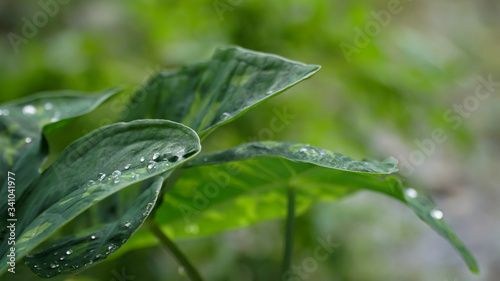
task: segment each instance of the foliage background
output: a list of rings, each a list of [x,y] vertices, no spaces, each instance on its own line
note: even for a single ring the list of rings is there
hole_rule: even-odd
[[[16,52],[8,37],[9,33],[23,34],[24,17],[32,22],[35,14],[43,9],[39,1],[0,1],[0,103],[42,91],[68,89],[95,91],[119,84],[127,89],[124,94],[102,107],[95,114],[77,119],[70,128],[50,139],[52,160],[71,142],[98,127],[109,123],[126,101],[127,97],[154,72],[162,68],[171,68],[209,58],[218,46],[234,45],[279,55],[306,63],[323,65],[321,71],[311,79],[268,102],[210,136],[205,144],[208,149],[224,148],[257,139],[287,140],[308,143],[360,159],[366,157],[382,159],[390,155],[407,159],[411,152],[419,149],[416,142],[429,138],[435,128],[444,128],[447,138],[409,177],[412,183],[431,192],[449,221],[477,257],[482,270],[481,276],[473,276],[447,243],[435,234],[400,203],[374,193],[361,193],[338,203],[321,203],[298,219],[294,264],[299,265],[317,246],[316,239],[330,234],[339,247],[308,279],[317,280],[493,280],[500,275],[500,226],[498,222],[499,206],[500,102],[497,90],[454,129],[443,118],[443,114],[474,93],[480,75],[500,82],[499,29],[500,4],[494,0],[471,1],[401,1],[402,12],[392,15],[390,22],[348,61],[338,46],[343,42],[353,44],[357,28],[364,29],[375,13],[387,9],[388,0],[366,1],[314,0],[262,1],[253,0],[227,1],[200,0],[196,1],[164,0],[118,1],[74,0],[58,6],[58,11]],[[250,228],[199,239],[178,242],[208,280],[279,280],[284,221],[267,221]],[[130,251],[121,257],[100,264],[76,276],[57,277],[53,280],[111,280],[124,269],[138,280],[188,280],[179,274],[176,262],[160,247]],[[274,109],[283,110],[295,116],[284,130],[268,135],[262,129],[269,128]],[[21,267],[16,277],[20,280],[39,280],[25,267]],[[231,5],[232,10],[219,14],[213,5],[221,2]]]

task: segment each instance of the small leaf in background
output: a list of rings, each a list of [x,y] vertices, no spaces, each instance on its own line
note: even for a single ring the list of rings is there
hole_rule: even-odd
[[[147,118],[164,119],[179,122],[191,127],[202,136],[206,134],[212,129],[230,121],[267,99],[308,78],[318,71],[320,67],[316,65],[308,65],[286,59],[278,56],[256,52],[236,47],[218,49],[209,61],[188,66],[169,72],[163,72],[156,75],[140,90],[136,93],[122,116],[123,120],[131,120]]]
[[[128,186],[166,172],[194,156],[201,149],[198,136],[193,130],[181,124],[163,120],[139,120],[129,123],[118,123],[98,129],[71,144],[63,152],[49,168],[45,170],[37,181],[31,185],[26,195],[19,199],[17,213],[22,219],[17,222],[16,258],[20,259],[32,250],[57,230],[81,213],[110,195]],[[6,255],[8,248],[7,243],[1,243],[0,248],[2,257],[0,267],[0,272],[4,272],[7,268]]]
[[[285,216],[287,201],[286,188],[296,188],[296,213],[300,214],[306,211],[309,206],[318,201],[325,200],[335,200],[359,190],[366,189],[386,194],[404,202],[425,222],[449,242],[462,256],[472,271],[477,272],[478,268],[476,261],[448,224],[444,221],[440,212],[428,198],[412,189],[405,189],[398,178],[387,175],[397,171],[396,161],[391,158],[382,162],[372,161],[356,161],[342,155],[308,145],[270,141],[245,144],[227,150],[199,156],[186,164],[187,169],[175,187],[166,194],[164,199],[165,203],[159,208],[155,219],[171,237],[192,237],[211,234],[238,227],[250,225],[263,220]]]

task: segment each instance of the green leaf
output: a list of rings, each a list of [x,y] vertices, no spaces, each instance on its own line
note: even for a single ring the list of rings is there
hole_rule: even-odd
[[[160,73],[155,76],[140,90],[135,94],[122,116],[122,120],[131,120],[147,118],[164,119],[180,122],[192,128],[203,136],[213,129],[232,120],[267,99],[308,78],[318,71],[320,67],[316,65],[308,65],[288,60],[278,56],[260,53],[236,47],[218,49],[209,61],[183,67],[174,71]]]
[[[147,189],[143,191],[131,205],[127,207],[125,214],[115,221],[108,223],[96,230],[89,233],[88,229],[83,235],[73,235],[60,240],[45,248],[41,251],[33,255],[27,255],[24,259],[27,265],[38,275],[42,277],[52,277],[61,273],[66,273],[102,261],[127,242],[130,237],[140,228],[154,206],[157,200],[164,178],[159,176]]]
[[[366,189],[386,194],[400,200],[411,208],[419,217],[452,245],[464,259],[471,270],[478,273],[478,266],[473,256],[442,217],[440,212],[430,199],[412,189],[404,188],[402,183],[398,178],[388,175],[397,171],[396,160],[391,158],[382,162],[369,160],[355,161],[345,156],[307,145],[267,141],[245,144],[228,150],[200,156],[187,163],[183,167],[190,167],[175,187],[166,194],[164,199],[165,203],[159,208],[155,219],[170,236],[185,237],[211,234],[237,227],[246,226],[263,220],[285,216],[286,208],[286,188],[295,188],[297,214],[303,213],[312,203],[322,200],[335,200],[361,189]]]
[[[16,216],[23,219],[17,222],[16,258],[19,259],[32,250],[57,230],[84,211],[110,195],[130,185],[169,171],[193,156],[200,151],[199,138],[193,130],[181,124],[169,121],[159,120],[140,120],[128,123],[117,123],[94,131],[68,146],[56,160],[29,189],[26,196],[20,198],[16,205],[18,207]],[[0,247],[2,259],[0,263],[0,272],[4,272],[7,268],[6,257],[8,249],[7,243],[2,243]],[[4,236],[2,241],[6,241],[8,236]]]
[[[387,183],[365,175],[374,175],[387,174],[396,171],[396,162],[392,158],[380,163],[373,161],[355,161],[342,155],[317,148],[290,143],[268,142],[258,142],[244,145],[228,150],[208,155],[202,155],[185,164],[184,167],[192,167],[185,170],[183,175],[173,188],[164,196],[164,204],[158,209],[156,219],[171,237],[185,237],[211,234],[237,227],[244,227],[263,220],[282,217],[286,214],[286,188],[296,188],[296,210],[299,215],[307,210],[314,202],[322,200],[336,200],[356,190],[351,186],[373,186],[374,189]],[[318,177],[316,169],[323,173]],[[354,171],[360,173],[347,173],[343,171]],[[325,168],[317,165],[322,164]]]
[[[97,93],[93,95],[89,95],[82,92],[68,91],[44,92],[28,98],[0,105],[0,183],[1,187],[0,192],[0,213],[3,217],[7,217],[7,175],[8,171],[15,173],[16,189],[16,196],[21,197],[27,188],[39,175],[39,170],[48,154],[48,146],[45,137],[66,126],[72,119],[90,112],[118,92],[117,88]],[[2,230],[6,229],[4,220],[0,224]]]

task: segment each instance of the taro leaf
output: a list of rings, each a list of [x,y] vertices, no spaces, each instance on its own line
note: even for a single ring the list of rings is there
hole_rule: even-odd
[[[193,130],[181,124],[163,120],[138,120],[130,123],[118,123],[93,131],[70,145],[63,152],[49,168],[43,172],[39,179],[31,185],[26,195],[17,202],[17,216],[23,219],[17,221],[16,230],[17,236],[16,245],[16,260],[23,257],[57,230],[84,211],[110,195],[128,186],[163,173],[177,166],[193,156],[201,149],[198,136]],[[0,247],[0,253],[2,257],[0,261],[0,272],[4,272],[7,268],[6,257],[8,249],[7,243],[3,243]]]
[[[16,197],[21,197],[27,188],[39,175],[39,170],[48,154],[48,145],[44,137],[51,134],[67,125],[70,120],[90,112],[118,92],[117,88],[93,95],[89,95],[82,92],[68,91],[46,92],[24,99],[0,105],[0,185],[4,185],[0,190],[0,213],[3,217],[7,217],[7,177],[8,171],[15,173],[16,189]],[[2,230],[6,229],[4,220],[0,224]]]
[[[192,128],[202,136],[219,126],[232,120],[267,99],[308,78],[318,71],[320,67],[316,65],[308,65],[288,60],[278,56],[256,52],[237,47],[219,48],[209,61],[188,66],[169,72],[163,72],[156,75],[141,89],[135,94],[121,118],[125,120],[131,120],[148,118],[165,119],[180,122]]]
[[[387,189],[386,185],[393,185],[388,181],[383,181],[369,175],[389,174],[397,170],[395,160],[389,159],[383,162],[367,161],[355,161],[339,154],[312,147],[289,143],[269,142],[258,142],[244,145],[225,151],[208,155],[201,155],[186,163],[183,167],[190,167],[172,189],[168,191],[164,198],[164,204],[158,208],[156,219],[172,237],[184,237],[213,234],[230,228],[246,226],[263,220],[285,216],[286,209],[286,188],[296,188],[296,203],[297,213],[303,213],[315,200],[335,200],[356,190],[352,187],[367,187]],[[317,170],[324,173],[318,177]],[[348,173],[344,171],[353,171],[359,173]],[[245,160],[237,162],[230,161]]]
[[[267,219],[286,216],[286,188],[296,188],[297,214],[303,213],[314,201],[337,199],[358,190],[365,189],[381,192],[400,200],[411,208],[426,223],[449,242],[458,251],[472,271],[477,272],[478,266],[474,258],[445,221],[430,199],[412,189],[405,188],[397,177],[386,175],[397,171],[396,160],[390,159],[382,162],[370,161],[355,161],[342,155],[306,145],[268,141],[245,144],[228,150],[200,156],[185,164],[184,167],[189,167],[177,185],[164,196],[165,203],[158,210],[155,220],[162,225],[163,229],[172,236],[194,236],[211,234],[237,227],[245,226]]]
[[[24,259],[27,265],[38,275],[42,277],[52,277],[61,273],[66,273],[86,266],[91,264],[95,264],[103,260],[113,253],[124,244],[140,228],[155,204],[164,179],[164,177],[160,176],[147,189],[143,191],[137,199],[127,209],[124,215],[118,219],[105,225],[94,231],[77,236],[73,235],[62,239],[45,248],[41,251],[33,255],[27,255]]]

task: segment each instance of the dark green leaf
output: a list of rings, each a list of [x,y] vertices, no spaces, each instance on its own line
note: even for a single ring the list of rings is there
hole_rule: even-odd
[[[397,170],[395,160],[389,159],[381,163],[373,161],[355,161],[342,155],[313,147],[290,143],[268,142],[258,142],[244,145],[218,153],[198,157],[187,163],[184,167],[195,167],[186,170],[175,186],[165,196],[165,203],[158,210],[157,221],[164,226],[171,237],[194,236],[216,233],[230,228],[246,226],[263,220],[285,216],[286,209],[286,188],[296,188],[297,213],[302,213],[314,202],[320,200],[335,200],[356,190],[350,187],[362,187],[384,185],[389,184],[372,177],[363,176],[366,174],[387,174]],[[347,173],[343,171],[354,171],[361,174]],[[323,172],[320,178],[316,171]],[[329,169],[321,169],[320,164]],[[231,162],[245,159],[245,161]]]
[[[70,120],[90,112],[119,91],[114,89],[91,95],[85,95],[81,92],[65,91],[41,93],[32,97],[0,105],[0,183],[1,187],[0,192],[0,213],[6,218],[7,206],[7,175],[8,171],[15,173],[16,185],[16,196],[21,197],[27,188],[39,175],[39,170],[48,154],[48,146],[44,137],[51,134],[67,125]],[[1,221],[0,225],[4,230],[5,222]]]
[[[27,255],[24,260],[36,274],[42,277],[52,277],[58,274],[72,271],[86,266],[91,264],[95,264],[103,260],[113,253],[119,248],[141,227],[157,200],[164,178],[165,177],[159,176],[154,183],[141,193],[139,197],[127,209],[124,215],[112,222],[106,224],[98,229],[91,232],[87,231],[82,235],[74,235],[64,238],[39,252],[33,255]]]
[[[166,194],[164,203],[157,212],[156,221],[161,224],[164,230],[172,236],[194,236],[211,234],[237,227],[241,227],[267,219],[279,217],[284,217],[286,209],[286,188],[296,188],[297,214],[303,213],[315,201],[337,199],[358,190],[367,189],[386,194],[404,202],[425,222],[448,241],[462,256],[472,271],[477,272],[478,266],[472,255],[441,216],[442,212],[437,209],[430,199],[412,189],[406,189],[397,177],[386,175],[397,171],[395,159],[389,159],[383,162],[369,161],[355,161],[345,156],[307,145],[269,141],[245,144],[228,150],[200,156],[184,165],[191,168],[186,170],[184,176],[171,191]]]
[[[157,120],[140,120],[129,123],[118,123],[96,130],[71,144],[28,190],[27,195],[19,199],[18,203],[17,216],[21,218],[16,225],[17,236],[16,247],[17,259],[21,258],[36,247],[53,233],[88,208],[112,194],[130,185],[166,172],[187,160],[200,151],[199,138],[193,130],[181,124],[169,121]],[[0,267],[0,273],[6,270],[7,243],[2,243],[0,252],[2,256]]]
[[[210,61],[187,66],[171,72],[159,73],[150,80],[148,84],[135,94],[127,109],[122,116],[123,120],[131,120],[147,118],[164,119],[180,122],[192,128],[202,136],[206,134],[212,129],[230,121],[267,99],[312,76],[321,67],[314,65],[307,65],[289,60],[273,55],[266,54],[235,47],[218,49]]]

